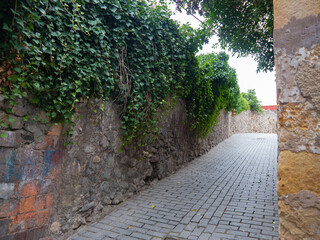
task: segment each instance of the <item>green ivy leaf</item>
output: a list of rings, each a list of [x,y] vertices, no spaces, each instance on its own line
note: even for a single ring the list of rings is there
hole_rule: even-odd
[[[2,137],[0,138],[7,138],[8,136],[8,134],[4,132],[1,132],[0,136]]]
[[[13,113],[13,112],[12,108],[7,108],[4,110],[8,113]]]
[[[23,121],[26,122],[27,122],[30,117],[31,116],[27,115],[23,117]]]
[[[5,23],[3,23],[3,29],[7,31],[12,32],[12,29]]]
[[[110,9],[114,14],[117,10],[117,8],[115,7],[111,7]]]

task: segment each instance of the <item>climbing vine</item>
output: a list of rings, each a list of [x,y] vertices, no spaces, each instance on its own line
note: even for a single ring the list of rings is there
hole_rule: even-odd
[[[231,111],[237,107],[239,94],[240,94],[236,76],[235,70],[228,65],[228,55],[224,53],[220,53],[218,54],[210,54],[198,56],[200,72],[198,79],[188,86],[190,88],[189,93],[186,97],[186,101],[189,118],[193,119],[192,128],[196,130],[197,133],[201,138],[209,134],[218,121],[220,112],[223,109]]]
[[[233,108],[220,99],[226,98],[230,91],[225,89],[230,87],[236,90],[235,86],[222,80],[228,75],[233,79],[232,71],[226,66],[225,55],[209,56],[210,61],[207,65],[203,63],[204,56],[199,57],[201,69],[195,55],[202,43],[206,41],[204,30],[196,31],[187,26],[179,27],[178,23],[170,19],[170,13],[164,3],[153,4],[146,1],[127,0],[20,0],[18,1],[1,1],[0,6],[0,21],[2,25],[0,40],[0,83],[2,96],[14,106],[17,98],[25,97],[29,99],[55,121],[65,121],[72,124],[72,117],[77,103],[85,99],[99,98],[105,101],[111,100],[122,106],[121,115],[124,142],[128,142],[135,138],[147,135],[155,130],[156,114],[168,97],[181,96],[187,100],[188,113],[195,123],[195,129],[201,128],[202,135],[207,132],[210,124],[217,120],[206,123],[207,111],[216,114],[219,108]],[[217,69],[217,86],[212,87],[208,76]],[[209,67],[212,62],[220,66]],[[204,98],[201,93],[207,93]],[[197,94],[192,98],[193,93]],[[221,66],[217,63],[221,61]]]

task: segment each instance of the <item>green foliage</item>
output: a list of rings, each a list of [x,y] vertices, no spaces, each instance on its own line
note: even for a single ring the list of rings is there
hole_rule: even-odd
[[[250,110],[253,111],[261,112],[263,111],[261,107],[261,103],[258,99],[256,95],[256,93],[254,89],[250,89],[246,92],[248,93],[243,93],[241,94],[247,101],[250,107]]]
[[[247,100],[243,97],[243,93],[241,93],[238,99],[238,103],[236,109],[236,113],[238,114],[242,112],[243,111],[245,111],[250,110],[250,106]]]
[[[178,8],[184,7],[188,9],[189,12],[195,12],[197,11],[206,18],[205,22],[207,26],[212,26],[218,36],[223,47],[227,47],[234,52],[242,56],[250,54],[253,56],[258,63],[258,71],[272,71],[274,65],[273,42],[273,2],[269,0],[249,0],[245,1],[215,0],[210,1],[196,0],[172,0],[177,3]]]
[[[7,138],[8,136],[8,134],[4,132],[1,132],[0,137],[3,138]]]
[[[192,128],[196,130],[197,134],[201,137],[203,137],[210,133],[218,120],[221,109],[233,110],[236,106],[239,95],[239,90],[235,70],[228,65],[228,56],[224,53],[220,53],[218,54],[214,54],[200,55],[198,58],[200,69],[200,74],[198,79],[189,86],[190,88],[189,93],[186,98],[187,111],[189,118],[193,120]]]
[[[0,49],[0,65],[7,62],[15,71],[8,79],[9,85],[2,85],[0,93],[14,105],[16,98],[28,97],[54,121],[65,121],[72,125],[72,119],[77,103],[85,99],[99,98],[106,101],[110,99],[122,106],[121,115],[124,143],[139,138],[143,138],[156,130],[157,112],[165,105],[168,98],[182,97],[186,99],[188,115],[194,122],[193,128],[199,131],[199,136],[204,136],[212,129],[218,118],[220,109],[234,110],[239,93],[235,72],[227,64],[228,58],[226,54],[201,55],[197,60],[195,54],[206,40],[208,30],[195,30],[186,25],[179,27],[177,23],[169,18],[170,14],[165,4],[155,5],[146,1],[126,0],[22,0],[16,1],[1,2],[0,19],[2,26]],[[22,120],[28,121],[29,115]],[[73,134],[70,130],[67,135]]]
[[[11,87],[2,87],[1,91],[5,98],[10,99],[20,98],[30,93],[35,104],[47,112],[47,115],[57,121],[70,120],[75,108],[75,104],[83,99],[98,98],[105,100],[110,98],[123,107],[121,115],[125,141],[146,133],[154,127],[154,114],[168,96],[174,95],[181,87],[186,75],[185,70],[190,71],[186,56],[194,56],[194,50],[186,48],[185,39],[180,32],[178,24],[169,18],[170,15],[165,5],[152,6],[144,1],[110,0],[106,1],[100,0],[66,0],[62,1],[52,0],[22,0],[15,3],[4,3],[0,15],[3,31],[0,47],[1,51],[0,62],[9,60],[14,67],[16,73],[8,79]]]

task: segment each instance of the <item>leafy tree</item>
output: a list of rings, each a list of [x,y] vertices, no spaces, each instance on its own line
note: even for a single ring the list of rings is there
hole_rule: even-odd
[[[261,112],[263,111],[261,107],[261,103],[258,99],[256,95],[256,93],[254,89],[250,89],[246,92],[248,93],[242,93],[242,95],[247,101],[250,107],[250,110],[253,111]]]
[[[243,97],[243,93],[242,92],[239,96],[236,109],[236,113],[238,114],[242,112],[243,111],[245,111],[250,110],[250,106],[247,100]]]
[[[227,47],[232,51],[239,54],[240,56],[253,55],[258,64],[258,71],[272,71],[274,65],[273,42],[273,2],[270,0],[247,0],[243,1],[237,0],[173,0],[176,2],[178,9],[185,8],[191,13],[198,12],[206,18],[205,25],[212,27],[215,32],[219,37],[219,41],[223,47]]]

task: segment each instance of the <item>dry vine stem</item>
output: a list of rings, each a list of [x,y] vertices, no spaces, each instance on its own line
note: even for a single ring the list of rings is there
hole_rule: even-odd
[[[119,95],[123,96],[125,100],[124,99],[124,104],[123,108],[125,109],[127,104],[128,98],[130,95],[131,90],[131,86],[130,75],[130,69],[127,67],[128,63],[126,62],[127,56],[127,48],[119,48],[121,47],[117,48],[118,52],[121,51],[121,54],[119,54],[119,59],[118,57],[119,63],[119,80],[120,80],[118,84],[120,90],[120,94]]]

